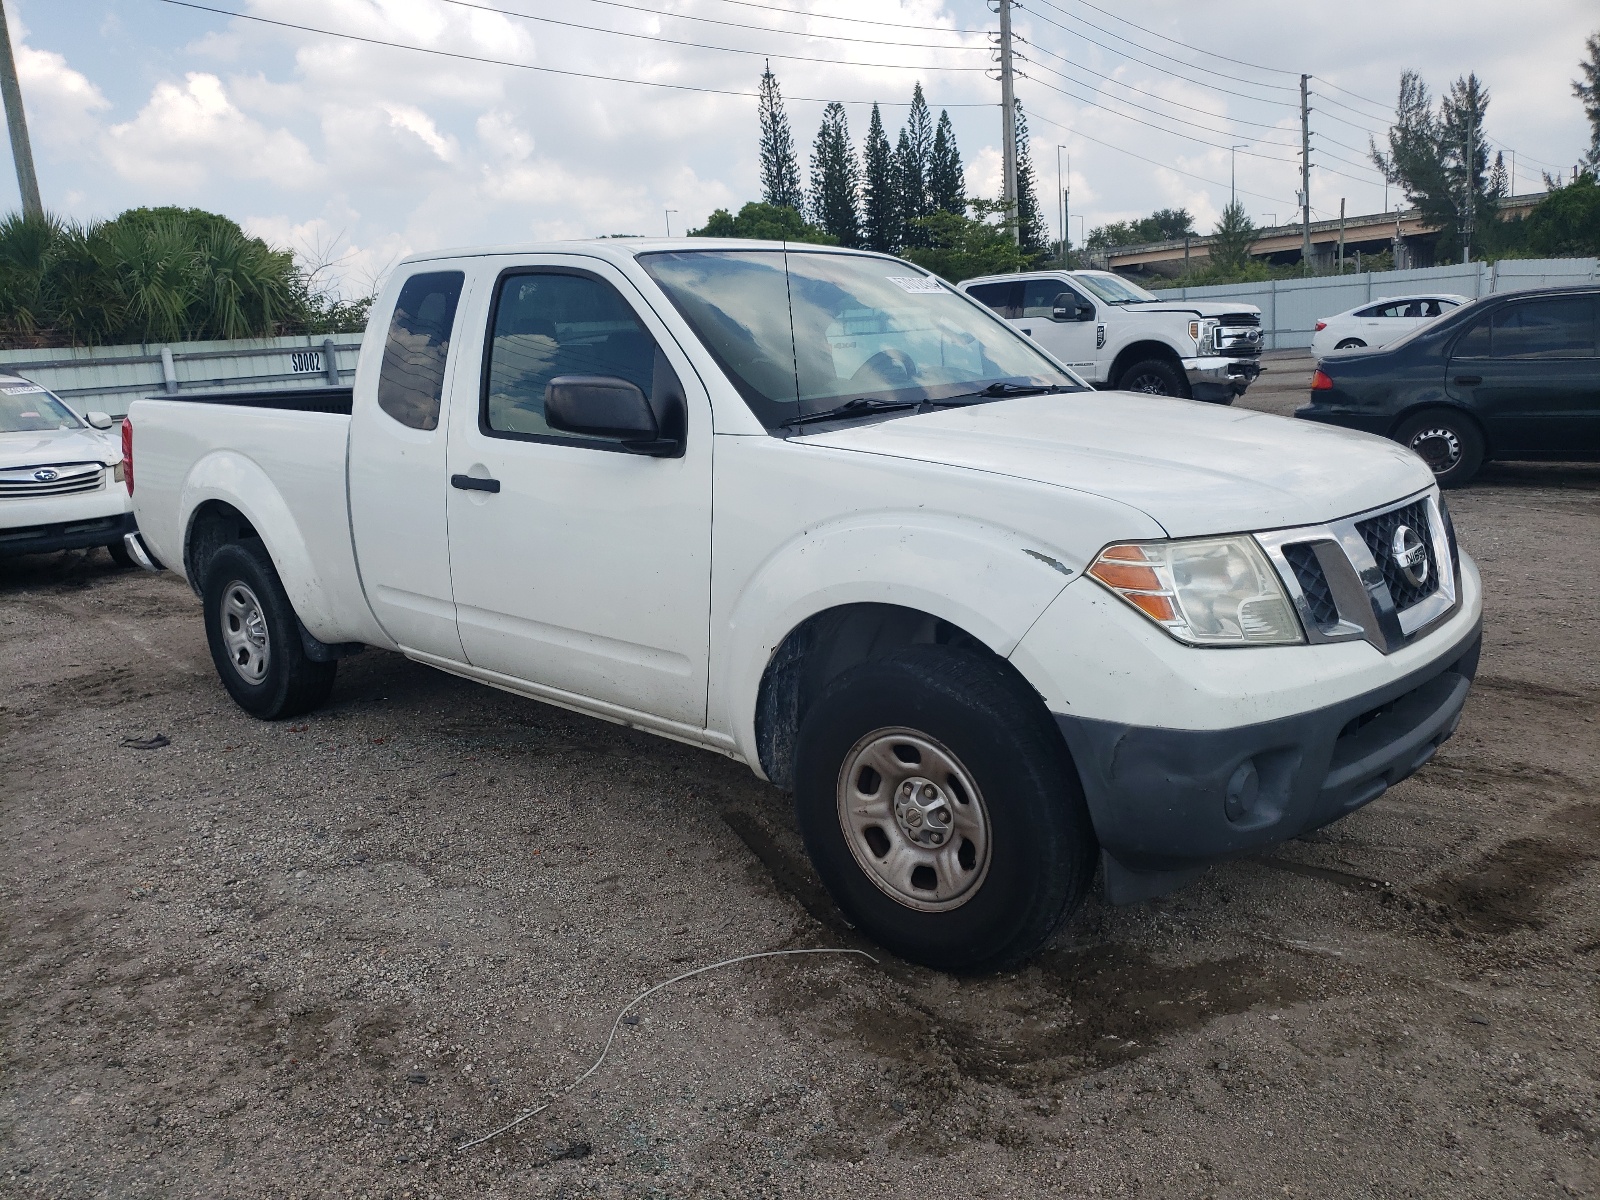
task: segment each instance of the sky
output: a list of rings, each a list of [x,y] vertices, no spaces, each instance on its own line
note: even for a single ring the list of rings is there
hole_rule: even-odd
[[[803,171],[826,101],[844,100],[858,146],[875,100],[894,139],[917,81],[935,111],[949,109],[974,195],[1000,192],[1000,111],[989,46],[998,20],[985,0],[194,0],[202,9],[153,0],[5,0],[45,207],[73,220],[109,217],[130,206],[172,204],[217,210],[323,270],[347,296],[365,293],[405,254],[447,246],[686,231],[716,209],[759,198],[755,88],[767,61],[783,88]],[[1367,136],[1385,129],[1402,69],[1417,69],[1436,94],[1471,70],[1491,89],[1486,132],[1495,148],[1516,156],[1516,191],[1540,191],[1542,171],[1568,172],[1588,143],[1588,127],[1571,87],[1587,35],[1600,29],[1594,0],[1521,0],[1512,21],[1503,0],[1348,0],[1332,6],[1262,0],[1248,7],[1186,1],[1028,0],[1015,14],[1019,83],[1044,210],[1059,224],[1057,173],[1070,192],[1070,231],[1182,206],[1208,231],[1230,198],[1230,179],[1255,222],[1291,221],[1299,185],[1299,73],[1310,73],[1313,218],[1378,211],[1397,202],[1366,159]],[[0,170],[0,209],[17,206],[14,175]]]

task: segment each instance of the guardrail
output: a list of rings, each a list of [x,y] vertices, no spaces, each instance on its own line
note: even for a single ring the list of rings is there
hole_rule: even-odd
[[[0,351],[0,372],[19,374],[53,391],[80,411],[99,410],[121,417],[136,397],[158,395],[180,395],[188,391],[224,391],[278,388],[336,386],[352,382],[363,336],[360,332],[331,336],[299,335],[280,338]]]

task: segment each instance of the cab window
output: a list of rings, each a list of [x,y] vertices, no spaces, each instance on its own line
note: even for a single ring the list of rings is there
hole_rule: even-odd
[[[1024,282],[1021,316],[1027,318],[1039,317],[1048,318],[1052,315],[1057,297],[1066,294],[1068,306],[1084,298],[1072,288],[1059,280],[1047,279],[1035,279]]]
[[[595,441],[600,439],[550,428],[545,418],[545,394],[550,381],[563,375],[617,376],[637,385],[648,399],[652,394],[658,355],[656,343],[625,300],[609,283],[586,275],[555,271],[524,271],[503,276],[498,285],[492,315],[480,426],[490,436]]]
[[[1022,285],[1016,281],[975,285],[967,289],[967,294],[993,310],[1002,317],[1009,319],[1016,319],[1022,317]]]
[[[438,426],[445,370],[453,324],[464,281],[462,271],[424,272],[409,278],[400,290],[386,338],[377,391],[378,406],[399,423],[418,430],[432,430]]]

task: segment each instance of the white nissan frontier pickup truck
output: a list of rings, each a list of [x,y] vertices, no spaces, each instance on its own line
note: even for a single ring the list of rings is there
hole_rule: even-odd
[[[911,264],[871,253],[776,243],[691,239],[603,241],[438,252],[402,262],[376,302],[353,388],[136,401],[124,429],[138,559],[182,573],[199,598],[221,682],[244,710],[267,720],[305,712],[325,700],[340,656],[377,646],[465,678],[726,754],[792,794],[814,866],[850,919],[905,959],[953,970],[996,969],[1038,949],[1100,874],[1111,902],[1133,902],[1180,886],[1215,860],[1252,853],[1343,817],[1419,768],[1457,727],[1480,653],[1480,583],[1424,462],[1389,440],[1191,401],[1095,390],[988,309]]]

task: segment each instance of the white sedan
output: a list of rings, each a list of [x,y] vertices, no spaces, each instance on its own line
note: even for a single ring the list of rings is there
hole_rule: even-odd
[[[1317,321],[1311,347],[1313,355],[1320,359],[1335,351],[1380,347],[1468,301],[1468,297],[1452,294],[1427,294],[1384,298]]]
[[[0,374],[0,558],[104,545],[119,565],[133,565],[123,539],[135,529],[120,442],[107,432],[114,424],[105,413],[78,414],[42,386],[17,376]]]

